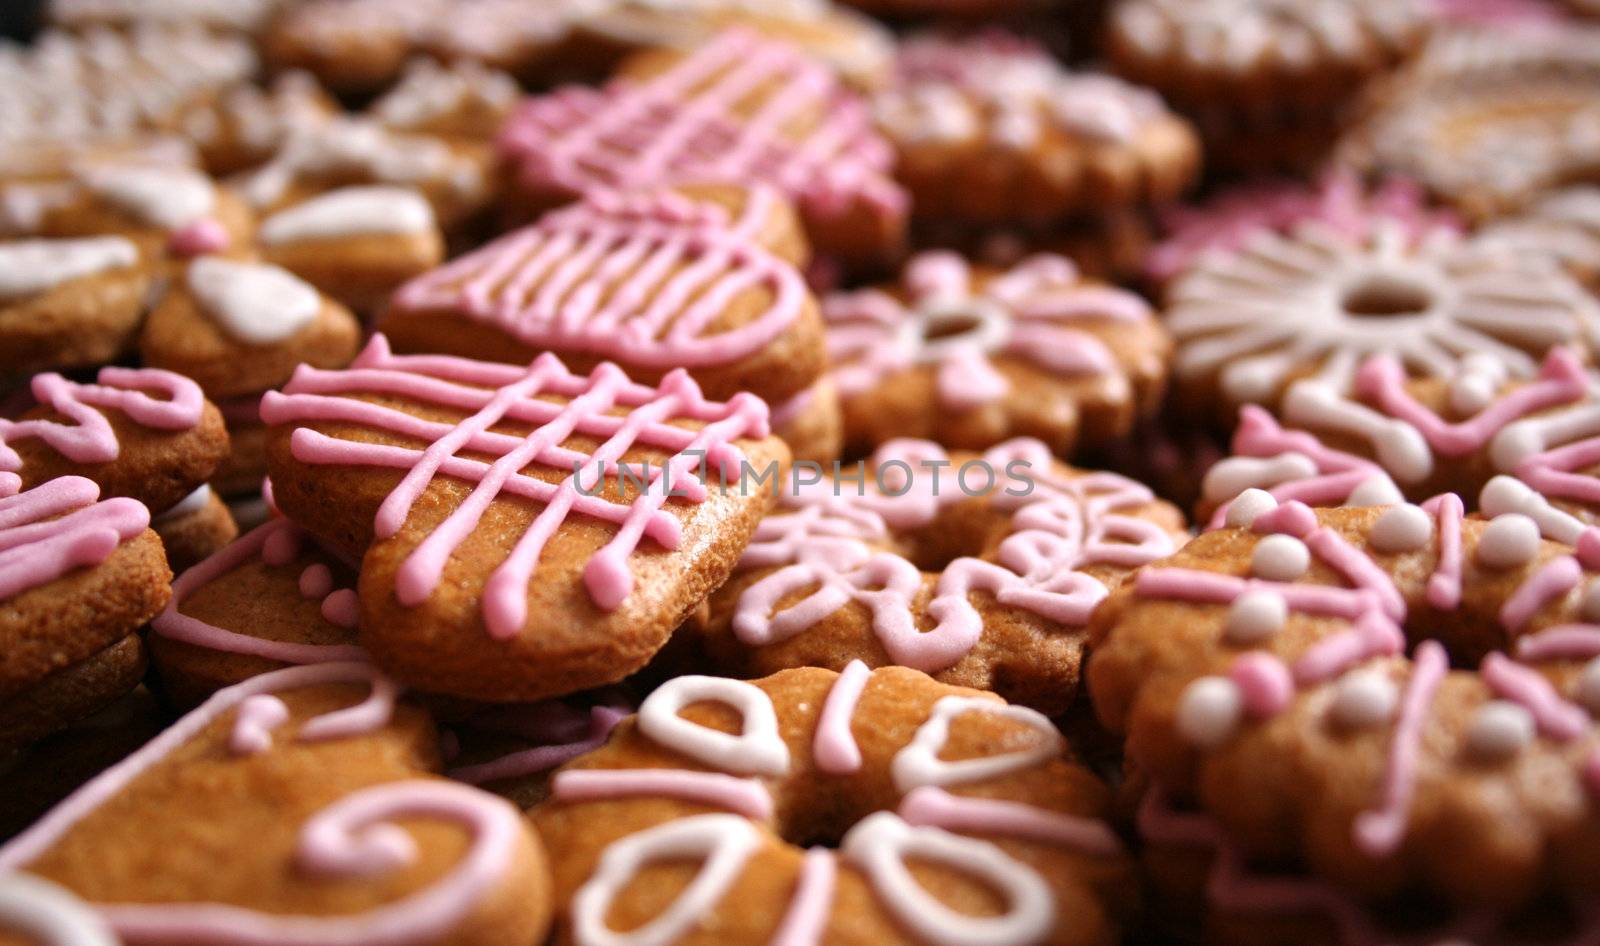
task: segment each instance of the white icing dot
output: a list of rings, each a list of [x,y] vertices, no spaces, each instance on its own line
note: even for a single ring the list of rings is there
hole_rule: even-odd
[[[1267,491],[1259,488],[1249,488],[1240,493],[1229,505],[1225,521],[1229,527],[1239,528],[1248,527],[1262,514],[1276,508],[1279,502]]]
[[[1476,554],[1477,561],[1487,568],[1501,570],[1518,567],[1532,560],[1538,552],[1540,544],[1540,532],[1534,520],[1520,513],[1509,513],[1498,516],[1491,520],[1481,535]]]
[[[1596,657],[1586,664],[1578,679],[1575,695],[1578,701],[1593,713],[1600,714],[1600,657]]]
[[[1393,716],[1399,700],[1398,690],[1389,678],[1376,671],[1355,671],[1345,675],[1336,684],[1329,712],[1334,722],[1349,729],[1371,728],[1386,722]]]
[[[1368,537],[1372,547],[1381,553],[1396,554],[1414,551],[1423,547],[1431,538],[1433,530],[1433,518],[1418,506],[1409,504],[1391,506],[1377,518]]]
[[[1477,710],[1466,735],[1466,749],[1474,758],[1483,761],[1498,761],[1507,758],[1532,741],[1535,733],[1535,723],[1530,713],[1520,705],[1508,701],[1494,700],[1485,704]]]
[[[1519,480],[1509,476],[1501,475],[1492,478],[1481,490],[1479,500],[1480,509],[1485,515],[1496,517],[1506,513],[1523,511],[1532,495],[1531,489]]]
[[[1488,405],[1492,400],[1496,390],[1495,380],[1491,377],[1476,373],[1467,373],[1456,378],[1450,385],[1449,394],[1451,408],[1460,415],[1469,416],[1475,415]]]
[[[1232,736],[1242,716],[1242,698],[1237,686],[1225,677],[1210,676],[1197,679],[1186,687],[1178,703],[1176,723],[1178,733],[1193,745],[1203,749],[1215,748]]]
[[[1282,596],[1274,592],[1265,590],[1253,590],[1239,596],[1231,606],[1225,628],[1225,637],[1229,643],[1247,645],[1258,643],[1278,632],[1287,620],[1288,608]]]
[[[1378,475],[1365,480],[1350,493],[1344,505],[1351,507],[1391,505],[1404,502],[1403,494],[1387,475]]]
[[[1275,581],[1292,581],[1303,576],[1309,568],[1311,559],[1309,550],[1301,540],[1290,535],[1277,534],[1264,537],[1257,545],[1252,555],[1251,568],[1253,574],[1263,579]]]

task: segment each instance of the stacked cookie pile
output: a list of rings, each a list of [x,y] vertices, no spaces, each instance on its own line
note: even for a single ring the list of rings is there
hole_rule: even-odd
[[[1600,861],[1600,299],[1600,28],[1553,0],[961,0],[427,0],[53,0],[32,39],[0,53],[0,441],[0,944],[682,944],[1550,944],[1592,941]]]

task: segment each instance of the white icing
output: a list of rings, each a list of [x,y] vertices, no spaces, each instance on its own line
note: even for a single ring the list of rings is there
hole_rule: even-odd
[[[216,188],[210,179],[200,172],[185,168],[125,165],[95,167],[83,172],[83,181],[89,189],[145,224],[166,229],[177,229],[212,214],[216,203]]]
[[[201,257],[190,264],[187,276],[188,288],[204,311],[221,324],[230,335],[249,344],[264,345],[284,342],[313,323],[321,309],[321,298],[313,287],[284,269],[266,264],[238,262],[218,257]]]
[[[0,932],[20,935],[22,939],[46,946],[118,946],[118,940],[106,922],[90,907],[59,885],[27,873],[0,874]]]
[[[1237,729],[1243,715],[1243,700],[1237,685],[1223,677],[1209,676],[1196,679],[1185,688],[1177,705],[1176,731],[1191,744],[1203,750],[1216,748],[1231,737]]]
[[[1265,494],[1267,489],[1280,483],[1307,478],[1317,473],[1316,463],[1301,453],[1288,452],[1271,458],[1233,457],[1220,461],[1208,470],[1202,484],[1202,494],[1209,502],[1222,503],[1237,495],[1254,490]],[[1247,523],[1234,523],[1230,521],[1230,525],[1243,525]]]
[[[843,857],[860,867],[891,914],[924,941],[941,946],[1023,946],[1041,941],[1055,924],[1055,907],[1050,888],[1033,868],[1018,861],[991,843],[930,827],[912,827],[891,812],[877,812],[855,824],[840,842]],[[978,878],[1005,898],[1006,912],[998,916],[976,917],[958,913],[926,891],[911,873],[906,862],[907,856],[940,864]]]
[[[1379,506],[1396,504],[1405,501],[1402,492],[1386,474],[1380,474],[1363,481],[1348,496],[1344,505],[1350,507]]]
[[[1478,708],[1469,726],[1465,738],[1465,748],[1469,755],[1476,760],[1487,762],[1501,761],[1513,755],[1531,742],[1535,734],[1535,722],[1531,714],[1519,704],[1502,700],[1493,700]]]
[[[1263,489],[1252,487],[1237,494],[1228,507],[1226,523],[1229,527],[1246,529],[1261,515],[1278,507],[1277,501],[1270,493]],[[1312,466],[1310,470],[1313,475],[1316,467]]]
[[[1300,539],[1288,535],[1277,534],[1264,537],[1256,546],[1252,554],[1251,571],[1254,576],[1268,580],[1288,582],[1296,580],[1303,576],[1310,567],[1311,559],[1310,551]]]
[[[1288,614],[1287,603],[1280,594],[1267,590],[1254,590],[1246,592],[1235,599],[1230,608],[1224,631],[1225,639],[1231,644],[1246,646],[1257,644],[1279,632],[1286,622]]]
[[[212,499],[213,493],[209,484],[203,484],[154,518],[153,523],[158,524],[166,523],[191,514],[199,512],[207,507]]]
[[[301,240],[328,239],[367,234],[413,234],[430,232],[435,226],[434,214],[429,203],[412,189],[389,186],[366,186],[340,189],[316,197],[271,215],[259,226],[258,237],[265,245],[276,245]]]
[[[737,775],[781,775],[789,769],[788,749],[778,732],[776,716],[770,697],[758,687],[742,681],[704,676],[683,676],[667,682],[653,692],[640,707],[637,719],[640,732],[658,743],[715,768]],[[721,702],[739,711],[744,721],[739,735],[724,733],[690,721],[678,715],[685,706],[704,701]]]
[[[16,299],[41,293],[73,280],[135,265],[138,260],[138,251],[130,241],[120,237],[109,236],[77,239],[25,240],[0,245],[0,300]]]
[[[1433,533],[1433,517],[1417,506],[1409,504],[1399,504],[1386,509],[1375,522],[1368,537],[1370,543],[1376,551],[1386,554],[1398,554],[1416,551],[1428,543]]]
[[[1496,517],[1509,513],[1520,513],[1534,520],[1543,536],[1570,545],[1576,543],[1586,526],[1575,517],[1556,508],[1524,483],[1510,476],[1500,475],[1491,479],[1480,493],[1479,508],[1485,516]]]
[[[1329,711],[1331,719],[1339,726],[1353,730],[1374,728],[1389,721],[1393,716],[1399,704],[1399,692],[1392,680],[1378,671],[1355,671],[1342,676],[1335,685]]]
[[[1539,528],[1533,519],[1520,513],[1508,513],[1494,517],[1483,530],[1476,552],[1476,560],[1485,567],[1496,570],[1505,570],[1521,566],[1531,561],[1538,553],[1541,536]]]
[[[910,742],[897,753],[891,763],[891,773],[897,789],[902,795],[922,786],[945,786],[981,781],[1031,766],[1060,755],[1063,750],[1063,738],[1047,717],[1029,708],[1005,704],[991,699],[950,695],[943,697],[937,702]],[[995,716],[1019,722],[1035,730],[1039,737],[1035,744],[1027,748],[999,755],[952,761],[941,759],[939,755],[948,738],[951,721],[968,712]]]

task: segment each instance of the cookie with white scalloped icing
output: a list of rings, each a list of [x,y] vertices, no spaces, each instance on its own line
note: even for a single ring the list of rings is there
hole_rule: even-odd
[[[48,237],[121,236],[136,243],[146,256],[156,260],[168,252],[182,257],[247,245],[254,228],[254,214],[233,194],[196,169],[131,163],[87,164],[62,181],[59,190],[41,200],[33,233]]]
[[[29,239],[0,241],[0,374],[20,374],[57,368],[91,367],[113,361],[131,351],[148,304],[154,278],[151,267],[133,241],[122,236],[101,236],[67,239]]]

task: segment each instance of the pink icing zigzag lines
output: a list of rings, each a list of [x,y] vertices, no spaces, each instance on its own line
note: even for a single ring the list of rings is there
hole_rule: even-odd
[[[23,438],[37,437],[68,459],[80,463],[105,463],[117,459],[120,447],[110,423],[98,409],[116,410],[142,426],[162,430],[186,430],[194,427],[200,420],[205,400],[198,385],[184,376],[162,370],[107,367],[100,369],[97,384],[77,384],[55,373],[36,374],[31,383],[34,400],[66,417],[71,423],[42,419],[14,421],[0,418],[0,470],[15,471],[21,469],[21,458],[10,445]],[[151,398],[149,391],[160,393],[164,398]]]
[[[357,645],[321,645],[268,640],[221,628],[180,612],[182,603],[197,590],[259,556],[266,564],[286,565],[295,558],[305,534],[287,520],[277,519],[262,525],[184,572],[173,582],[173,596],[167,607],[151,623],[154,634],[211,650],[260,657],[289,664],[310,664],[340,661],[365,661],[365,651]],[[324,616],[336,625],[345,626],[336,607],[338,591],[333,588],[333,579],[326,566],[311,565],[302,574],[299,583],[303,597],[321,599]]]
[[[335,942],[353,946],[406,943],[443,938],[460,923],[504,875],[514,856],[521,815],[506,802],[471,788],[433,779],[375,785],[341,798],[302,825],[293,863],[313,876],[359,878],[385,873],[416,860],[414,841],[393,823],[402,818],[436,818],[460,823],[474,838],[461,862],[431,887],[358,915],[339,917],[275,915],[223,904],[103,904],[94,908],[128,942],[206,941],[239,946],[311,946]],[[25,869],[85,817],[224,716],[237,709],[235,722],[262,727],[259,710],[245,715],[242,707],[253,699],[317,684],[367,681],[373,684],[373,696],[362,704],[305,723],[301,738],[335,738],[374,731],[389,722],[395,688],[365,664],[330,663],[271,672],[221,691],[142,748],[78,790],[27,831],[0,848],[0,871]],[[312,725],[332,720],[319,734]]]
[[[1109,348],[1091,333],[1072,327],[1075,322],[1134,322],[1149,316],[1149,308],[1139,297],[1116,288],[1084,284],[1069,259],[1049,254],[1029,257],[976,292],[969,264],[955,253],[937,251],[920,254],[907,265],[905,282],[911,295],[909,305],[878,289],[834,294],[824,301],[828,348],[837,387],[846,396],[870,389],[892,374],[925,364],[937,365],[937,389],[943,405],[956,410],[976,408],[1002,397],[1011,386],[990,360],[996,356],[1026,360],[1048,372],[1072,378],[1115,371],[1118,363]],[[952,337],[940,333],[952,326],[961,330]]]
[[[485,587],[483,610],[488,633],[501,640],[518,634],[527,618],[526,589],[545,545],[573,512],[617,526],[617,534],[588,561],[583,576],[593,602],[608,610],[619,606],[633,588],[627,560],[646,535],[665,549],[678,546],[682,525],[665,507],[670,493],[696,503],[705,500],[706,488],[692,475],[701,460],[719,469],[743,459],[735,438],[766,435],[767,411],[761,400],[742,393],[727,403],[708,402],[683,370],[671,372],[657,388],[633,383],[616,365],[602,364],[586,377],[571,373],[552,355],[542,355],[526,368],[437,356],[394,356],[378,334],[348,370],[324,371],[302,366],[281,393],[271,392],[262,399],[261,414],[266,423],[351,422],[430,442],[425,450],[334,439],[301,426],[292,436],[292,452],[300,462],[402,469],[406,474],[377,511],[375,530],[379,539],[394,535],[430,482],[440,474],[475,484],[469,497],[407,557],[396,577],[396,595],[402,604],[416,607],[432,594],[452,553],[475,527],[485,508],[502,494],[534,500],[544,505]],[[593,494],[594,484],[579,488],[578,467],[586,467],[591,476],[616,473],[619,459],[636,444],[673,451],[664,464],[652,464],[649,486],[629,504]],[[464,411],[468,416],[454,425],[429,422],[401,411],[340,395],[386,393]],[[535,462],[572,473],[555,484],[520,471]],[[491,432],[488,428],[509,419],[535,426],[524,438]],[[570,436],[595,437],[601,444],[590,456],[560,446]],[[458,455],[467,450],[492,454],[490,464]],[[681,418],[704,423],[694,431],[668,423]],[[563,402],[541,400],[543,395],[558,395]]]
[[[770,187],[754,186],[737,221],[719,205],[667,190],[634,195],[597,190],[578,203],[405,284],[394,297],[398,310],[448,309],[498,328],[525,343],[559,351],[584,352],[655,369],[725,364],[747,356],[776,339],[801,313],[808,292],[799,271],[755,242],[756,234],[771,215],[777,195]],[[711,335],[705,334],[733,298],[752,288],[767,288],[773,301],[747,324]]]
[[[583,193],[598,188],[712,180],[769,182],[820,215],[837,215],[858,201],[884,214],[903,214],[907,197],[888,176],[893,152],[874,129],[866,105],[844,89],[832,71],[785,44],[738,28],[717,35],[667,71],[642,81],[615,79],[602,88],[568,87],[526,101],[503,128],[498,145],[526,184]],[[797,141],[787,136],[797,118],[815,113],[827,116]],[[777,88],[750,114],[739,114],[734,107],[762,88]]]
[[[142,533],[149,525],[149,511],[138,501],[120,497],[97,502],[100,490],[96,483],[78,476],[59,477],[27,491],[17,492],[20,482],[14,474],[0,474],[0,538],[0,602],[53,581],[75,569],[104,563],[120,544]]]

